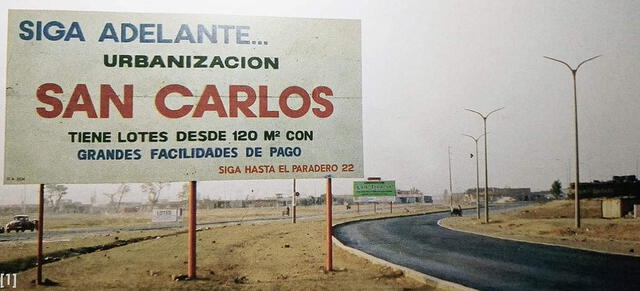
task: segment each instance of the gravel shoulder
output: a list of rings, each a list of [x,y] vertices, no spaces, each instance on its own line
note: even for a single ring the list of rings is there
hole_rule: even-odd
[[[606,219],[600,218],[600,200],[586,200],[581,203],[582,228],[578,229],[574,228],[573,209],[573,201],[562,200],[538,204],[515,210],[491,213],[491,220],[490,224],[485,224],[471,216],[448,218],[441,221],[441,225],[452,229],[503,238],[538,243],[543,243],[604,252],[634,256],[640,256],[640,219],[621,218],[617,219]]]

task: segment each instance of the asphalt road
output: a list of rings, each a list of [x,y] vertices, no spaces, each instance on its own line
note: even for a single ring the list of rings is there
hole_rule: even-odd
[[[480,290],[640,290],[640,258],[618,255],[612,255],[566,248],[503,240],[449,230],[437,225],[438,220],[448,216],[448,212],[416,216],[350,223],[336,227],[334,236],[347,245],[388,261],[417,270],[423,273]],[[465,210],[466,214],[471,214],[472,210]]]

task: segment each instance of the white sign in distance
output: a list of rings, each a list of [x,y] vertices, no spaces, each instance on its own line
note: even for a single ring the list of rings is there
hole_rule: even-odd
[[[156,209],[154,208],[152,212],[152,222],[155,223],[178,222],[180,215],[180,210],[178,209]]]
[[[5,184],[162,182],[181,181],[255,179],[318,178],[328,175],[338,178],[363,178],[361,60],[360,21],[240,16],[19,10],[10,10],[8,20],[5,153]]]

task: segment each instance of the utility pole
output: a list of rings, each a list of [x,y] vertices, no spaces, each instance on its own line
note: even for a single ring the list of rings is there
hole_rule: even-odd
[[[575,139],[575,155],[576,169],[574,193],[575,199],[575,227],[580,229],[581,225],[580,214],[579,189],[579,148],[578,125],[577,95],[576,76],[577,72],[581,65],[587,62],[597,58],[602,55],[599,55],[583,61],[574,69],[567,63],[563,61],[553,58],[545,56],[543,57],[563,64],[571,71],[573,80],[574,110]]]
[[[479,191],[479,167],[478,146],[478,142],[481,137],[485,135],[483,134],[481,135],[477,137],[477,138],[470,135],[464,134],[462,135],[469,137],[473,139],[475,143],[475,147],[476,155],[475,153],[476,161],[476,182],[477,180],[476,189],[476,205],[477,219],[480,220],[480,212]]]
[[[485,217],[484,222],[489,223],[488,197],[488,163],[487,142],[487,138],[486,123],[487,119],[491,114],[505,108],[502,107],[489,112],[486,116],[479,112],[474,110],[468,109],[464,110],[470,111],[479,115],[483,119],[484,137],[484,150],[485,160],[484,158],[485,164],[485,184],[484,203],[484,207]]]

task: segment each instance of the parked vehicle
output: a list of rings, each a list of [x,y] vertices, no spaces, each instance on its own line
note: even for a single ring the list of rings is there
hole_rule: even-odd
[[[13,230],[17,232],[21,231],[22,233],[26,230],[34,231],[37,227],[37,220],[29,220],[29,216],[27,215],[18,215],[14,216],[13,220],[6,224],[5,229],[6,232],[8,233]]]
[[[462,214],[462,208],[459,204],[457,208],[453,208],[453,206],[450,211],[450,216],[462,216],[463,212]]]

